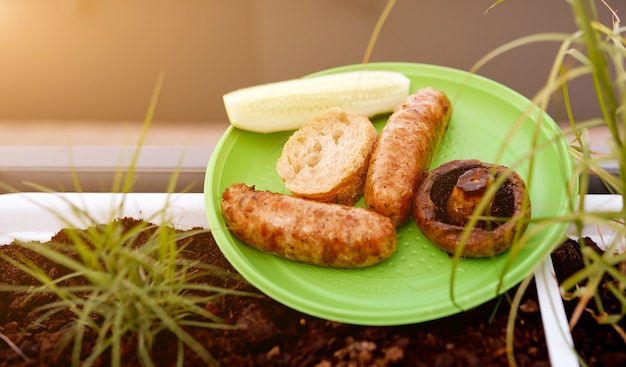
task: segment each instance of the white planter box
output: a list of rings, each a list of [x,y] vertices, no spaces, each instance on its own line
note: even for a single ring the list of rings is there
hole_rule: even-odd
[[[103,223],[122,216],[148,220],[157,224],[168,224],[180,229],[189,229],[195,227],[208,228],[204,205],[204,197],[202,193],[173,194],[141,193],[123,194],[97,193],[20,193],[0,195],[0,244],[6,244],[15,239],[46,241],[57,232],[68,225],[79,227],[85,227],[92,224],[75,215],[71,209],[72,205],[86,211],[96,221]],[[572,339],[551,260],[547,258],[535,271],[535,276],[545,334],[552,364],[560,366],[578,366]],[[621,196],[613,195],[587,195],[586,200],[586,210],[621,210]],[[583,235],[599,241],[599,228],[592,226],[584,228]],[[604,238],[612,234],[607,231],[602,231]],[[575,235],[571,227],[569,236]]]

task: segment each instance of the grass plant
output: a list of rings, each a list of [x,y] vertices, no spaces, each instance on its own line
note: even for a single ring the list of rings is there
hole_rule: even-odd
[[[576,163],[574,175],[579,181],[579,195],[570,215],[560,218],[544,218],[537,225],[549,225],[555,222],[567,222],[576,225],[585,267],[560,285],[563,297],[567,299],[577,299],[577,306],[570,320],[570,327],[574,328],[582,312],[592,312],[599,323],[612,325],[626,342],[626,333],[617,324],[626,314],[626,276],[624,247],[626,236],[626,199],[624,195],[626,184],[626,152],[624,148],[624,126],[626,122],[626,28],[621,26],[618,14],[607,1],[585,0],[567,0],[578,30],[570,34],[564,33],[536,34],[515,40],[495,50],[476,63],[473,71],[477,70],[488,61],[509,50],[537,42],[558,42],[560,46],[545,84],[532,100],[545,112],[554,93],[562,93],[570,128],[564,132],[573,137],[570,143],[570,152]],[[570,86],[573,81],[583,77],[591,77],[601,116],[589,119],[581,120],[575,116],[570,99]],[[621,197],[622,209],[617,211],[588,211],[585,205],[585,196],[589,191],[589,182],[592,175],[600,178],[609,192]],[[605,250],[603,254],[598,254],[582,237],[583,227],[592,225],[611,233],[601,245]],[[606,128],[610,135],[607,151],[595,151],[590,142],[589,133],[591,128]],[[600,293],[605,286],[622,305],[620,309],[611,313],[604,308]],[[610,14],[611,24],[604,24],[600,21],[599,9]],[[501,4],[504,0],[498,0],[489,9]],[[570,190],[576,186],[573,182],[566,185]],[[589,306],[590,301],[594,303],[595,313]],[[515,365],[511,352],[508,360]],[[606,281],[608,274],[610,281]]]
[[[532,100],[532,104],[519,121],[525,120],[531,116],[530,112],[536,105],[545,115],[554,95],[562,94],[569,126],[564,132],[568,136],[573,136],[568,150],[575,161],[573,176],[575,181],[563,183],[563,187],[574,197],[578,197],[567,214],[557,218],[539,218],[533,221],[533,228],[517,239],[511,250],[513,254],[524,245],[533,232],[541,228],[559,223],[573,223],[577,230],[585,267],[559,285],[564,299],[578,299],[577,307],[570,319],[570,327],[574,328],[582,312],[593,312],[588,306],[592,301],[598,311],[593,315],[599,323],[612,325],[626,342],[626,332],[617,324],[626,314],[626,203],[626,152],[624,148],[626,116],[626,27],[621,25],[618,13],[610,4],[610,0],[566,0],[577,28],[573,33],[545,33],[533,34],[513,40],[491,51],[474,64],[469,72],[476,73],[488,62],[511,50],[541,42],[556,42],[559,47],[545,83]],[[574,114],[570,98],[570,86],[574,80],[586,77],[591,78],[600,113],[598,117],[581,120]],[[604,184],[609,192],[621,197],[622,209],[615,211],[588,211],[585,205],[585,196],[589,191],[590,177],[598,177]],[[512,366],[516,365],[513,353],[513,332],[517,308],[522,295],[530,283],[531,275],[522,282],[512,303],[507,334],[507,351],[509,362]],[[611,234],[600,245],[606,250],[600,255],[581,237],[584,226],[594,226]],[[589,141],[590,129],[608,129],[610,136],[607,150],[596,151]],[[620,309],[611,313],[606,311],[599,294],[602,288],[607,288],[622,305]],[[373,34],[363,62],[367,62],[381,26],[395,2],[389,0]],[[610,24],[603,24],[599,16],[599,9],[610,15]],[[467,226],[467,235],[471,231],[477,220],[486,218],[475,215]],[[492,197],[488,193],[475,212],[480,213]],[[496,0],[485,10],[485,14],[498,6],[503,6],[504,0]],[[530,153],[543,148],[533,142]],[[454,268],[449,292],[453,298]],[[546,257],[560,242],[549,245]],[[542,122],[541,114],[535,120],[538,128]],[[534,157],[527,157],[531,167]],[[459,262],[459,256],[455,256],[455,262]],[[505,138],[502,149],[507,145]],[[606,274],[612,280],[607,282]]]
[[[70,311],[74,318],[58,347],[59,352],[70,348],[73,367],[97,365],[102,358],[110,360],[112,366],[123,366],[123,347],[130,339],[136,346],[137,359],[145,366],[153,366],[152,351],[157,337],[164,333],[172,333],[177,341],[176,366],[184,365],[184,349],[191,349],[208,365],[215,364],[215,360],[202,344],[185,330],[187,326],[228,329],[236,326],[223,323],[221,319],[206,309],[205,305],[225,295],[254,296],[258,294],[217,287],[195,280],[210,277],[245,282],[241,277],[211,264],[198,262],[185,257],[185,247],[191,237],[208,229],[178,231],[172,227],[166,206],[152,217],[147,218],[130,228],[126,228],[119,218],[123,216],[126,195],[132,191],[135,167],[156,106],[157,97],[164,77],[160,75],[144,123],[141,138],[126,173],[119,169],[111,192],[122,195],[121,202],[111,209],[110,218],[104,225],[75,203],[65,200],[73,218],[65,217],[59,212],[54,213],[64,225],[64,230],[72,245],[52,243],[49,247],[37,242],[13,242],[23,248],[34,251],[70,270],[68,274],[55,278],[26,258],[18,259],[4,256],[0,259],[9,263],[38,280],[40,287],[0,285],[0,292],[22,292],[32,295],[39,293],[54,294],[57,300],[39,307],[40,322],[57,313]],[[89,332],[94,332],[98,335],[89,350],[85,350],[85,338]],[[168,185],[167,192],[172,193],[178,175],[174,173]],[[54,193],[44,187],[30,183],[35,190]],[[76,191],[81,191],[79,180],[75,177]],[[85,225],[80,228],[76,226],[76,221]],[[17,346],[5,340],[12,348]],[[16,349],[23,358],[29,358]],[[8,191],[14,191],[4,185]]]

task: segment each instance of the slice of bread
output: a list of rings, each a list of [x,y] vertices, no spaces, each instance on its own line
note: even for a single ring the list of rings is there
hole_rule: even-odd
[[[366,173],[373,148],[377,138],[377,131],[367,116],[351,113],[338,108],[332,108],[308,121],[288,139],[277,162],[276,167],[288,190],[295,196],[319,201],[352,205],[358,201],[362,195]]]

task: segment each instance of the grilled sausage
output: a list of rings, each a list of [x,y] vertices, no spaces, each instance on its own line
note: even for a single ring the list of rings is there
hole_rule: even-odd
[[[319,202],[266,191],[256,191],[254,187],[238,183],[223,191],[221,208],[229,230],[239,239],[250,246],[289,259],[324,266],[342,268],[364,267],[378,263],[392,255],[397,245],[395,228],[389,218],[364,208]]]
[[[451,103],[443,92],[430,88],[424,88],[411,95],[400,105],[396,107],[380,134],[371,157],[366,178],[364,193],[364,200],[367,207],[392,219],[395,226],[401,225],[408,220],[411,212],[414,193],[423,175],[429,167],[432,158],[448,127],[452,109]]]

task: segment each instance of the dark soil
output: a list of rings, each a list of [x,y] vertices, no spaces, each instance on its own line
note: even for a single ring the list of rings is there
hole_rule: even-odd
[[[222,366],[457,366],[507,366],[505,334],[510,302],[515,293],[515,288],[504,295],[470,311],[434,321],[406,326],[374,327],[350,325],[312,317],[286,307],[267,297],[227,296],[204,306],[223,318],[225,323],[241,327],[234,330],[190,328],[185,329],[204,345]],[[55,346],[71,321],[69,313],[52,316],[42,323],[32,324],[38,315],[32,309],[53,300],[53,296],[27,297],[22,294],[5,292],[0,294],[0,366],[68,366],[69,351],[57,352]],[[586,365],[595,366],[626,366],[626,344],[613,327],[599,324],[589,312],[584,312],[573,332],[576,347]],[[516,318],[514,345],[515,360],[518,366],[546,366],[550,365],[535,288],[532,284],[526,292]],[[210,233],[195,234],[185,253],[198,255],[202,261],[216,265],[231,272],[236,273],[220,252]],[[582,262],[576,241],[567,241],[552,255],[558,278],[563,279],[574,272]],[[175,366],[175,344],[171,335],[164,333],[159,336],[153,351],[153,362],[159,366]],[[65,272],[36,253],[29,252],[14,244],[0,246],[0,252],[17,259],[24,255],[50,273],[59,276]],[[34,280],[0,259],[0,284],[33,284]],[[205,278],[201,281],[229,288],[257,291],[244,281],[227,281],[217,278]],[[124,350],[123,366],[139,365],[131,334],[128,348]],[[184,365],[194,366],[201,365],[200,360],[189,350]],[[70,243],[62,230],[50,242]],[[86,334],[84,348],[88,353],[94,334]],[[120,221],[127,226],[135,225],[138,220],[126,218]],[[565,302],[567,312],[572,313],[575,301]],[[9,344],[18,348],[26,357],[20,356]],[[105,355],[99,365],[109,365]],[[620,312],[616,303],[609,311]],[[619,326],[626,328],[623,318]]]

